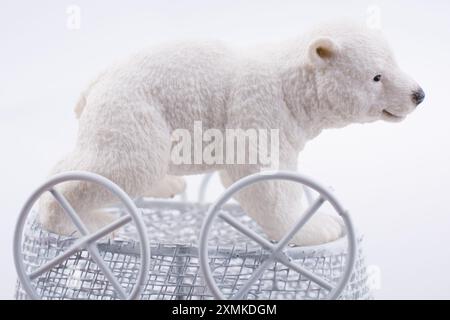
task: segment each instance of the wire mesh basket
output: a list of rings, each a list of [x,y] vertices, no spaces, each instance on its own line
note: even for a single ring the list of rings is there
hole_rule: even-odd
[[[204,204],[181,201],[165,201],[142,199],[136,202],[145,224],[150,245],[151,255],[149,273],[140,295],[140,299],[174,299],[185,300],[214,299],[199,268],[199,252],[198,235],[208,207]],[[211,230],[208,245],[208,261],[215,282],[224,294],[233,295],[244,285],[270,253],[219,219]],[[86,250],[80,250],[69,257],[62,263],[34,279],[35,290],[44,299],[118,299],[116,291]],[[248,299],[324,299],[329,292],[307,277],[292,270],[280,262],[274,261],[250,287],[243,298]],[[130,292],[136,283],[137,275],[141,265],[139,244],[136,238],[136,229],[134,225],[128,224],[117,232],[114,238],[97,243],[98,250],[104,261],[126,292]],[[347,256],[345,237],[330,243],[308,247],[288,247],[284,253],[296,263],[333,283],[342,276]],[[25,270],[30,274],[40,266],[55,258],[76,242],[76,237],[62,236],[43,230],[37,221],[33,218],[25,225],[22,246],[22,252]],[[362,237],[357,238],[356,260],[351,276],[339,298],[344,299],[368,299],[372,298],[368,282],[368,275],[362,249]],[[244,213],[238,205],[230,203],[223,206],[221,212],[230,215],[258,234],[264,234],[258,225]],[[15,297],[20,300],[29,298],[20,282],[18,282]],[[109,210],[121,213],[122,209],[114,208]]]

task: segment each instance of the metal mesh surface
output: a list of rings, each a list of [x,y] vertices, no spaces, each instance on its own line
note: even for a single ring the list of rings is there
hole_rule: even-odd
[[[213,299],[204,283],[199,268],[197,239],[207,207],[203,205],[170,201],[142,201],[137,203],[140,208],[146,225],[151,246],[150,272],[140,299]],[[216,219],[215,227],[210,231],[209,252],[209,262],[215,280],[225,296],[236,293],[239,289],[250,277],[269,253],[220,219]],[[118,299],[114,289],[90,257],[88,251],[82,250],[73,255],[66,261],[38,277],[33,283],[37,293],[45,299]],[[320,299],[327,297],[328,291],[296,272],[278,262],[274,262],[244,296],[248,299]],[[103,240],[98,246],[101,255],[127,293],[132,291],[140,265],[140,251],[133,224],[128,224],[114,235],[113,240]],[[312,247],[289,247],[285,252],[292,260],[332,283],[336,283],[344,269],[346,254],[346,238],[331,243]],[[23,246],[23,258],[28,273],[32,272],[44,263],[51,260],[67,249],[77,238],[62,236],[44,231],[35,220],[31,219],[25,230]],[[367,272],[359,238],[358,243],[358,253],[353,273],[349,282],[341,295],[340,299],[366,299],[371,297],[367,281]],[[255,231],[263,235],[259,227],[236,205],[230,204],[222,209]],[[28,299],[27,295],[18,282],[16,293],[16,299]]]

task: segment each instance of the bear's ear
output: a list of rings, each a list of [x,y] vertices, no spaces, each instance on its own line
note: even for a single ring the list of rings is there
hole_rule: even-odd
[[[339,50],[338,46],[332,39],[323,37],[313,40],[309,45],[308,52],[309,60],[313,63],[323,64],[329,61],[334,58],[337,54]]]

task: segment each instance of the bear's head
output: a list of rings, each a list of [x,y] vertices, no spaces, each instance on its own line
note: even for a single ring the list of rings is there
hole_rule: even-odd
[[[317,103],[316,107],[330,127],[338,127],[353,123],[373,122],[380,119],[392,122],[401,121],[423,101],[425,94],[419,85],[409,76],[400,69],[387,42],[379,30],[375,30],[360,25],[340,23],[324,27],[312,32],[307,42],[305,54],[306,65],[310,67]]]

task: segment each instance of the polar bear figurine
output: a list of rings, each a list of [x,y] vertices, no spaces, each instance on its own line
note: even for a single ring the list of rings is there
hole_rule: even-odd
[[[219,171],[223,184],[227,186],[243,177],[261,170],[261,165],[252,163],[230,164],[212,163],[174,164],[171,158],[172,132],[180,128],[192,130],[194,121],[201,121],[203,127],[223,131],[227,128],[279,129],[278,169],[297,170],[297,157],[307,141],[315,137],[324,129],[342,127],[352,123],[366,123],[381,120],[396,122],[403,120],[424,98],[424,92],[416,82],[399,68],[386,41],[380,32],[355,23],[339,22],[320,26],[295,39],[248,49],[233,49],[219,42],[189,42],[169,44],[151,48],[109,68],[98,76],[82,94],[75,110],[79,123],[78,135],[75,148],[52,169],[52,174],[72,170],[84,170],[100,174],[118,184],[132,197],[147,196],[170,196],[182,192],[185,186],[182,175]],[[235,197],[241,206],[263,229],[271,239],[278,240],[286,234],[301,214],[301,188],[293,182],[268,181],[255,184],[239,192]],[[84,182],[69,182],[56,187],[69,201],[90,230],[95,230],[116,218],[97,209],[114,201],[111,194],[101,188]],[[331,216],[318,212],[291,241],[298,245],[309,245],[332,241],[342,235],[341,221]],[[40,202],[40,221],[46,229],[62,234],[72,234],[75,228],[51,195],[45,195]]]

